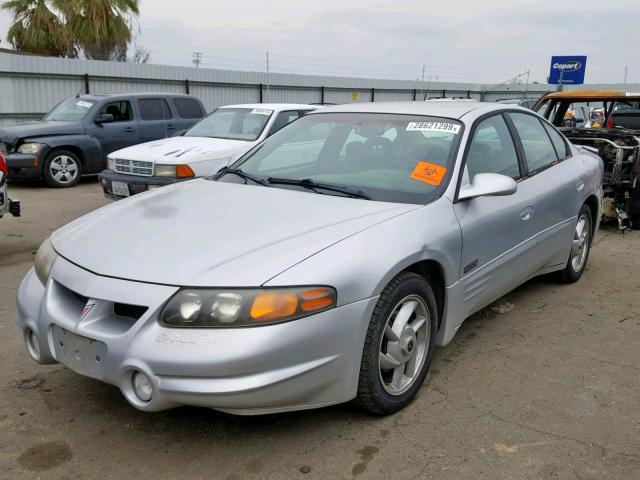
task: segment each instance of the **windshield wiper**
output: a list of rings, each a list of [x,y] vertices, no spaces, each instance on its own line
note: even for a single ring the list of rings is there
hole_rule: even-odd
[[[268,187],[271,186],[267,182],[243,171],[239,169],[235,169],[227,167],[223,167],[223,168],[219,170],[216,174],[216,180],[226,174],[233,174],[242,178],[246,180],[249,180],[255,183]]]
[[[309,178],[300,180],[294,179],[270,177],[271,178],[267,178],[267,182],[271,184],[278,184],[299,186],[313,190],[318,194],[317,189],[321,189],[341,193],[346,196],[370,200],[371,198],[361,190],[357,190],[342,186],[324,183],[318,183]]]

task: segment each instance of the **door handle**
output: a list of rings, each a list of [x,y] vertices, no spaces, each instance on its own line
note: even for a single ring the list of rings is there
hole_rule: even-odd
[[[166,128],[169,130],[173,130],[177,128],[176,125],[170,124],[169,126],[168,124]]]
[[[132,127],[127,127],[123,130],[126,132],[133,132],[136,130]]]
[[[576,189],[579,193],[583,189],[585,185],[584,181],[581,181],[576,184]]]
[[[527,207],[521,211],[520,215],[520,219],[523,221],[528,221],[532,218],[534,214],[534,210],[533,207]]]

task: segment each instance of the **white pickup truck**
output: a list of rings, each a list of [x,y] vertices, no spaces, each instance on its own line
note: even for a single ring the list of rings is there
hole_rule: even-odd
[[[183,135],[149,142],[116,151],[108,155],[108,168],[100,173],[100,179],[105,196],[116,199],[127,197],[157,187],[189,179],[213,174],[266,138],[296,119],[320,107],[316,105],[298,104],[245,104],[220,107],[195,125]]]

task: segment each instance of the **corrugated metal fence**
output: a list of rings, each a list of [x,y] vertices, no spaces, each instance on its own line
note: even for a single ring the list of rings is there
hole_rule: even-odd
[[[504,98],[537,97],[549,89],[548,85],[534,84],[527,87],[506,85],[495,86],[475,84],[437,82],[428,84],[412,81],[340,77],[235,71],[154,65],[144,65],[23,55],[0,50],[0,125],[39,119],[62,99],[84,93],[98,94],[132,92],[160,92],[189,93],[201,99],[208,111],[225,104],[269,102],[298,103],[341,103],[379,101],[408,101],[436,97],[460,97],[488,101]]]

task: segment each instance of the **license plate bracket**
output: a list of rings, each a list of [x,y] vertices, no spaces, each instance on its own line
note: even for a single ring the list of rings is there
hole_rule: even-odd
[[[112,181],[112,187],[111,187],[113,195],[119,196],[126,197],[130,196],[130,191],[129,186],[127,183],[114,181],[113,183]]]
[[[102,380],[104,376],[104,371],[103,364],[106,359],[107,350],[107,346],[102,342],[75,334],[55,324],[52,328],[52,336],[54,344],[54,356],[56,360],[79,374]]]

